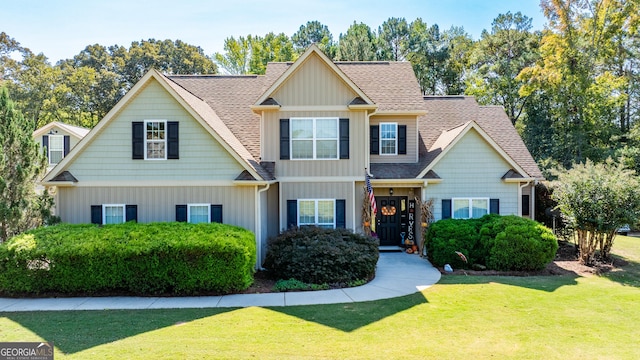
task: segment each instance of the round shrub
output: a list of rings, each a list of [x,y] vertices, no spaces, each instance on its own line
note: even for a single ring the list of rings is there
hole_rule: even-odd
[[[492,269],[503,271],[515,270],[518,271],[530,271],[543,269],[554,257],[558,247],[557,240],[553,233],[549,229],[538,223],[527,219],[521,219],[526,221],[519,222],[519,224],[515,221],[507,221],[503,222],[504,227],[495,237],[491,243],[487,260],[487,266]]]
[[[374,276],[379,254],[377,239],[360,234],[355,234],[346,229],[326,229],[315,227],[305,227],[285,231],[278,236],[269,240],[269,245],[264,265],[275,279],[294,279],[311,284],[322,284],[347,283],[359,280],[369,280]]]
[[[476,248],[479,239],[478,228],[480,224],[478,219],[463,220],[461,219],[444,219],[436,222],[430,225],[426,235],[425,245],[427,248],[427,255],[432,264],[436,266],[442,266],[449,264],[456,268],[468,267],[473,262],[477,261],[473,249]],[[467,257],[468,263],[464,263],[456,253],[456,251],[463,253]]]

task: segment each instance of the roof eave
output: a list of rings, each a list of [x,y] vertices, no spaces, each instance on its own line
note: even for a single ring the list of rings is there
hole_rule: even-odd
[[[276,111],[280,110],[281,106],[282,105],[251,105],[250,107],[252,111],[258,113],[264,111]]]

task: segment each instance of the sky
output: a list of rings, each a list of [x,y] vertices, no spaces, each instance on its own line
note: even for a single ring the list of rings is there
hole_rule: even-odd
[[[462,26],[474,39],[478,39],[483,29],[490,30],[492,21],[498,14],[518,11],[531,18],[534,30],[542,30],[546,21],[540,9],[539,0],[324,0],[271,0],[267,1],[251,0],[26,0],[16,1],[0,0],[2,12],[0,32],[4,32],[35,53],[44,53],[52,63],[73,57],[88,45],[97,44],[106,46],[117,45],[128,47],[134,41],[153,39],[160,40],[181,40],[189,44],[201,47],[206,55],[224,51],[224,40],[229,37],[245,36],[249,34],[263,36],[270,32],[292,35],[306,22],[317,20],[328,27],[335,40],[354,23],[363,23],[375,30],[391,17],[405,18],[409,23],[419,17],[429,25],[437,24],[442,31],[453,26]]]

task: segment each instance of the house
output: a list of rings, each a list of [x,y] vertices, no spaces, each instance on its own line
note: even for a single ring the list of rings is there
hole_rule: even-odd
[[[48,160],[48,166],[47,171],[51,170],[57,163],[61,161],[80,140],[89,133],[90,130],[85,128],[54,121],[34,131],[32,135],[35,141],[39,143],[42,148],[46,148],[45,154]]]
[[[534,184],[543,176],[502,108],[479,106],[471,96],[423,97],[411,66],[408,62],[333,62],[313,45],[294,63],[269,63],[265,75],[219,76],[166,76],[151,69],[71,152],[43,179],[43,185],[55,188],[59,216],[64,222],[105,224],[134,220],[141,222],[163,221],[222,222],[247,228],[256,234],[259,263],[264,259],[268,238],[289,227],[313,224],[326,227],[343,227],[363,232],[363,214],[365,171],[369,172],[377,203],[376,231],[382,245],[399,245],[403,239],[420,239],[420,200],[433,199],[435,219],[477,217],[491,212],[532,217]]]

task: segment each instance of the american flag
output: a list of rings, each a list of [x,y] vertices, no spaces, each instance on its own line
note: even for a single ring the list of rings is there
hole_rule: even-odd
[[[368,193],[372,211],[373,216],[371,217],[373,218],[377,212],[377,207],[375,198],[373,190],[370,181],[369,175],[366,172],[365,174],[367,191]]]

